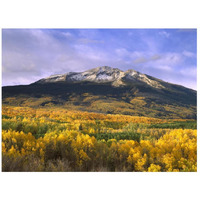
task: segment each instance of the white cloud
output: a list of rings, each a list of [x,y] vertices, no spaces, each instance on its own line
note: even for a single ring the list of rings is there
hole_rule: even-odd
[[[141,51],[132,51],[134,52],[130,52],[130,58],[135,59],[137,59],[147,57],[148,53],[149,52]]]
[[[108,57],[105,52],[104,52],[100,50],[95,51],[92,47],[82,44],[77,44],[73,46],[75,48],[77,55],[78,55],[83,59],[85,59],[88,58],[86,59],[96,61],[101,60],[107,60],[108,58]]]
[[[145,68],[145,64],[147,66],[157,67],[164,66],[174,67],[183,63],[184,59],[184,58],[183,54],[179,53],[173,52],[160,53],[160,54],[149,51],[128,51],[127,49],[123,48],[118,48],[120,49],[115,49],[115,52],[119,59],[120,60],[128,61],[127,60],[131,61],[134,65],[143,65]]]
[[[132,63],[137,64],[146,63],[155,62],[157,60],[161,59],[161,56],[157,54],[153,54],[145,52],[143,54],[141,53],[137,55],[141,55],[132,61],[134,62]]]
[[[94,40],[86,38],[82,38],[78,39],[79,44],[80,43],[87,44],[94,44],[97,43],[95,44],[100,43],[104,43],[104,41],[100,40]]]
[[[197,76],[197,67],[195,66],[189,66],[191,67],[184,68],[181,70],[180,71],[181,74],[189,77],[196,78]]]
[[[160,59],[156,60],[155,61],[156,64],[161,65],[176,66],[174,65],[181,64],[183,62],[183,58],[181,54],[180,53],[168,52],[169,53],[164,53],[160,55]]]
[[[160,30],[159,35],[164,36],[164,37],[169,38],[170,35],[171,34],[165,31],[161,31]]]
[[[69,32],[61,32],[61,33],[64,37],[68,38],[73,36],[73,34]]]
[[[180,74],[184,77],[190,79],[192,73],[194,78],[196,73],[195,69],[187,68],[184,69],[186,59],[194,58],[194,53],[185,50],[181,53],[173,52],[160,52],[156,42],[151,38],[145,35],[141,40],[143,41],[141,49],[139,44],[133,48],[134,44],[129,47],[125,44],[123,42],[107,44],[106,37],[95,37],[96,33],[95,31],[91,32],[92,37],[89,37],[87,31],[82,31],[80,35],[76,33],[67,31],[61,31],[55,34],[47,29],[42,30],[32,29],[27,30],[23,29],[19,30],[15,29],[3,29],[2,48],[2,63],[3,85],[16,84],[28,84],[44,77],[54,74],[60,74],[72,71],[82,71],[99,66],[108,66],[115,67],[126,70],[131,68],[156,77],[164,79],[173,80],[180,79]],[[166,31],[162,31],[161,35],[167,37]],[[60,33],[59,37],[55,36]],[[144,43],[145,49],[143,46]]]
[[[188,51],[184,50],[186,51],[183,51],[183,55],[190,58],[195,58],[196,56],[196,54],[192,52]]]
[[[154,66],[153,67],[153,68],[163,70],[161,71],[166,71],[170,72],[171,71],[172,73],[173,69],[173,68],[169,66],[165,65],[156,65]]]
[[[62,72],[65,73],[69,71],[73,71],[74,66],[67,64],[70,59],[76,59],[76,55],[74,51],[69,44],[63,43],[53,37],[48,31],[44,31],[35,29],[25,30],[24,29],[20,30],[5,29],[3,30],[2,49],[2,58],[3,68],[2,79],[3,85],[11,84],[14,82],[20,83],[22,80],[21,84],[27,84],[54,73],[56,73],[62,69]],[[64,55],[63,54],[67,55],[69,59],[63,59],[61,63],[59,59],[58,59],[60,55]],[[81,67],[81,65],[78,66]]]
[[[149,53],[145,51],[128,51],[127,49],[123,48],[118,48],[120,49],[115,49],[115,51],[116,55],[122,59],[129,59],[134,61],[132,62],[140,63],[140,59],[142,62],[147,59],[148,56],[149,58]]]
[[[126,56],[130,56],[131,55],[129,51],[127,49],[123,48],[117,48],[119,49],[115,49],[115,51],[117,55],[118,56],[122,57]]]

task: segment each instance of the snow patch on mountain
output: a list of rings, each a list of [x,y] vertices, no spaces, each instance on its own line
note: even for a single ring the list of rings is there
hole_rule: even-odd
[[[121,86],[126,85],[126,80],[133,84],[139,81],[158,89],[161,89],[165,87],[160,83],[160,82],[147,77],[147,75],[141,73],[134,70],[128,70],[124,72],[116,68],[112,68],[107,66],[102,66],[104,67],[99,67],[88,70],[84,72],[71,72],[61,75],[53,75],[49,77],[40,80],[36,83],[61,82],[65,82],[63,81],[72,82],[76,82],[87,81],[99,83],[104,83],[109,82],[114,86],[118,87]]]
[[[113,80],[113,77],[109,75],[105,74],[98,74],[96,78],[96,80],[105,81],[109,81]]]

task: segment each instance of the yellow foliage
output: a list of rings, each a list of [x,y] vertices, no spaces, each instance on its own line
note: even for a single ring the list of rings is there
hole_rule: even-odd
[[[161,168],[161,166],[155,164],[151,164],[149,168],[148,167],[148,172],[160,172]]]
[[[117,115],[72,111],[61,109],[48,109],[41,108],[37,109],[24,107],[4,107],[2,108],[2,112],[6,117],[2,119],[5,124],[11,126],[6,130],[2,130],[2,150],[3,154],[12,158],[20,157],[36,156],[42,164],[50,160],[63,159],[71,159],[69,164],[73,163],[73,167],[80,169],[88,169],[90,164],[97,165],[100,163],[103,166],[108,165],[114,170],[120,165],[131,171],[147,171],[151,172],[166,171],[176,172],[179,171],[197,171],[197,130],[185,129],[167,129],[151,128],[140,126],[136,126],[129,130],[129,133],[135,132],[139,133],[142,139],[138,140],[125,139],[108,137],[107,139],[96,139],[97,134],[103,134],[107,137],[107,134],[122,134],[130,124],[143,124],[148,125],[157,123],[165,123],[173,120],[160,119],[143,117],[139,117],[124,115]],[[43,134],[36,135],[39,131]],[[142,101],[141,98],[136,101]]]

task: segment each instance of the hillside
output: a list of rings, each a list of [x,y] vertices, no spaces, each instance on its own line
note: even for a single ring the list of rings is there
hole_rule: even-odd
[[[138,72],[134,70],[129,70],[124,72],[116,68],[106,67],[99,67],[83,72],[72,72],[61,75],[55,75],[39,80],[36,82],[29,85],[10,86],[4,87],[2,89],[3,104],[17,106],[44,107],[58,107],[93,112],[105,113],[122,114],[138,116],[144,116],[162,118],[181,118],[196,119],[196,91],[179,85],[168,83],[156,78]]]

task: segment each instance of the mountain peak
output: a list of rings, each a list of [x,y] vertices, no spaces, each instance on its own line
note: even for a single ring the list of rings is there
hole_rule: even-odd
[[[112,83],[110,84],[116,87],[123,86],[129,84],[146,84],[150,86],[159,89],[165,88],[164,87],[161,82],[163,81],[157,81],[157,80],[146,76],[146,75],[136,71],[132,69],[130,69],[126,71],[125,72],[117,68],[113,68],[108,66],[101,66],[82,72],[70,72],[62,75],[53,75],[49,77],[45,78],[42,79],[36,82],[40,84],[58,82],[83,82],[85,81],[99,83]]]
[[[93,68],[89,70],[86,71],[91,71],[95,72],[100,71],[98,72],[106,71],[110,71],[117,70],[122,71],[116,68],[114,68],[107,66],[101,66],[99,67]]]
[[[65,106],[70,109],[72,108],[98,112],[114,113],[116,114],[121,113],[125,114],[160,117],[185,118],[196,118],[196,91],[180,86],[168,83],[142,73],[136,71],[132,69],[125,71],[115,68],[113,68],[106,66],[91,69],[83,72],[69,72],[64,74],[54,75],[40,80],[35,83],[26,86],[4,87],[3,90],[3,101],[5,104],[16,105],[14,104],[26,106],[28,104],[34,106],[47,106],[52,105],[59,106]]]

